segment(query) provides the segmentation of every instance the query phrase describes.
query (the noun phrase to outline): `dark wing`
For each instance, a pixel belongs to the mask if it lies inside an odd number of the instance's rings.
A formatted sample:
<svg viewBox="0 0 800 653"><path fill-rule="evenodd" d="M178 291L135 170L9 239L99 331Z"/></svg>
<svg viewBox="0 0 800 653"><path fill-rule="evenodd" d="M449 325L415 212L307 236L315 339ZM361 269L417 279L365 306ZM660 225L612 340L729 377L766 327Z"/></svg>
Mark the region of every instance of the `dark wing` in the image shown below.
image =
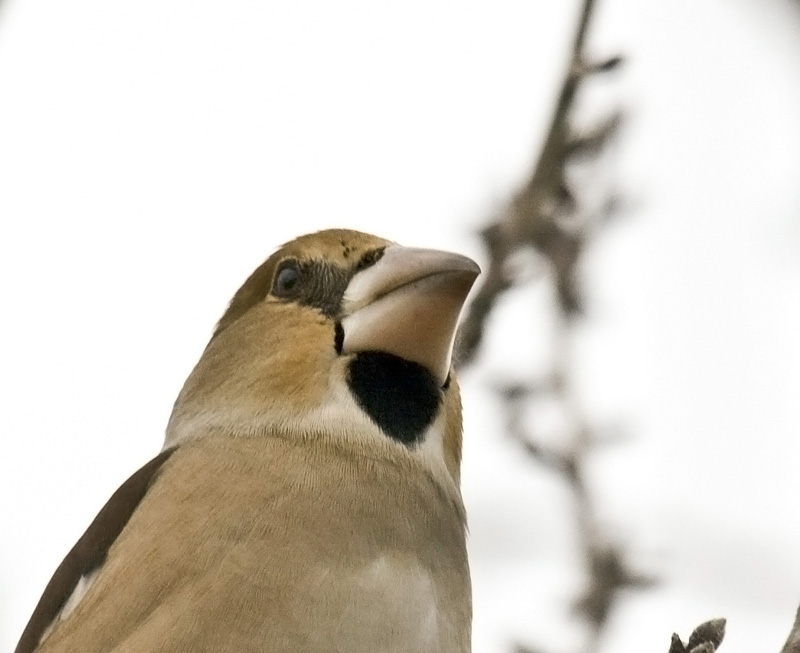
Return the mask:
<svg viewBox="0 0 800 653"><path fill-rule="evenodd" d="M55 572L45 589L15 649L15 653L30 653L36 649L43 635L73 592L82 576L88 575L102 564L110 547L120 534L151 485L159 469L176 449L172 448L163 451L133 474L111 497L101 510L83 535L66 556Z"/></svg>

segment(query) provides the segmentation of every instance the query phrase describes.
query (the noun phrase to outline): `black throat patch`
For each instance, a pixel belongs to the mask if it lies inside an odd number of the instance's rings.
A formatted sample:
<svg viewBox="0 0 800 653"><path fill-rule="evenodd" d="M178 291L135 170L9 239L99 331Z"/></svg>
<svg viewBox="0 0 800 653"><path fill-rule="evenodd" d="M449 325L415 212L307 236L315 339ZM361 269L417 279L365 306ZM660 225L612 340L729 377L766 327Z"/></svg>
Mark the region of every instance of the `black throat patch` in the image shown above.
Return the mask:
<svg viewBox="0 0 800 653"><path fill-rule="evenodd" d="M442 392L433 375L420 365L383 352L360 352L349 365L348 385L360 406L379 427L390 437L410 447L420 442L425 431L435 419L442 401Z"/></svg>

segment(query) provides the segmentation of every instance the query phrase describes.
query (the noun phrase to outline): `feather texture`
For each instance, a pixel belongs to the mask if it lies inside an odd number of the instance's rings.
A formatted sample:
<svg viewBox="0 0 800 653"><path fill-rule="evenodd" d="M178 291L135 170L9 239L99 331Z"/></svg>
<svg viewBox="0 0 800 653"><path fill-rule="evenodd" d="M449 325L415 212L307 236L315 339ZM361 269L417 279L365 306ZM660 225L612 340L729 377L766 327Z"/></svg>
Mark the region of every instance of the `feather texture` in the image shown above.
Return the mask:
<svg viewBox="0 0 800 653"><path fill-rule="evenodd" d="M470 649L471 595L465 540L465 513L460 494L461 408L458 385L448 368L459 309L478 271L473 262L453 254L405 249L374 236L334 229L300 238L280 249L252 274L235 296L176 401L162 453L122 485L55 574L17 647L17 653L259 652L274 653L467 653Z"/></svg>

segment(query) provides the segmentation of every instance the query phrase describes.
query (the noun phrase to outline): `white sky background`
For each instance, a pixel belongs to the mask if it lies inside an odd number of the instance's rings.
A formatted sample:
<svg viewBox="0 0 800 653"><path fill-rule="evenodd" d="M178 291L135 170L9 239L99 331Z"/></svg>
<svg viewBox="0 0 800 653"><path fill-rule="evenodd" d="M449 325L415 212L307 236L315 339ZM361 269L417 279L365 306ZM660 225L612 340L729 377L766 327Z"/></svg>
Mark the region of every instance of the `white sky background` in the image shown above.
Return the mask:
<svg viewBox="0 0 800 653"><path fill-rule="evenodd" d="M337 225L365 230L412 245L456 249L484 261L473 231L527 173L546 124L574 28L578 2L278 2L7 0L0 11L0 290L4 306L0 343L0 498L0 650L11 650L52 571L114 489L159 450L172 402L234 290L276 246L303 232ZM617 176L636 202L635 212L607 229L586 259L590 314L577 345L579 387L592 417L600 423L623 421L632 441L603 450L592 466L594 489L610 531L629 545L634 561L663 577L661 588L623 601L606 639L604 651L666 651L672 630L687 632L705 618L727 616L729 651L779 650L800 597L800 474L800 39L797 12L782 0L601 0L591 41L599 53L628 55L628 67L588 99L585 114L621 103L632 117L619 148ZM485 389L498 378L520 378L541 352L536 342L547 300L533 286L503 301L478 368L464 378L466 430L464 490L470 518L475 597L475 653L500 653L516 638L566 652L574 638L565 606L576 586L568 504L558 479L527 461L504 439L495 402Z"/></svg>

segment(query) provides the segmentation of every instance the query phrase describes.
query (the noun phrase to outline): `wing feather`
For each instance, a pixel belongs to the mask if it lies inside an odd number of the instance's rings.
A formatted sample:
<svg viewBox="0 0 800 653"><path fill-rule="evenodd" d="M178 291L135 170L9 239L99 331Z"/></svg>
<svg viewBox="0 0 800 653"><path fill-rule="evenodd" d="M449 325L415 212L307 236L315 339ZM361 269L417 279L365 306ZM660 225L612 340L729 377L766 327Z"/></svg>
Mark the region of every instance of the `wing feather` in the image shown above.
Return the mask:
<svg viewBox="0 0 800 653"><path fill-rule="evenodd" d="M103 563L110 547L120 534L150 487L158 471L176 449L172 448L163 451L143 466L124 482L103 507L86 531L70 551L56 570L44 591L15 649L15 653L33 653L58 616L69 602L82 579L89 578Z"/></svg>

